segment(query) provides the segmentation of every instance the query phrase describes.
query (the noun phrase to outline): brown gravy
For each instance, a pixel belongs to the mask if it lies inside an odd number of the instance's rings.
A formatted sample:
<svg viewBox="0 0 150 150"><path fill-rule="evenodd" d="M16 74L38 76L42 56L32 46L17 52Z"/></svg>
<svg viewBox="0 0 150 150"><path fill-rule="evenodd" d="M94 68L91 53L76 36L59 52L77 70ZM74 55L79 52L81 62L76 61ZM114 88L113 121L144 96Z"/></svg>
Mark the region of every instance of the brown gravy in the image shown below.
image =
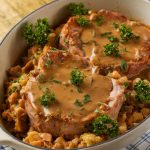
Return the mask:
<svg viewBox="0 0 150 150"><path fill-rule="evenodd" d="M85 116L94 111L99 107L98 102L102 102L106 103L112 89L112 82L110 78L95 74L91 74L91 69L86 69L80 68L80 70L84 72L85 77L84 79L84 83L80 86L81 92L80 92L78 88L70 83L70 74L71 72L74 68L74 63L70 62L67 61L57 65L55 64L51 66L51 69L47 70L43 70L45 71L44 75L48 76L46 83L39 83L36 78L31 77L28 82L25 91L27 94L34 107L39 109L41 111L46 115L50 115L51 114L55 115L59 113L63 116L64 115L66 116L70 114L74 115L74 117L78 117L80 118ZM47 88L51 91L55 93L56 99L56 103L53 104L48 107L44 108L44 106L42 106L40 102L40 98L43 94L45 89L47 89ZM90 97L90 102L84 104L82 107L75 105L76 99L83 103L84 97L87 93ZM54 82L51 80L55 80L60 82L58 83Z"/></svg>
<svg viewBox="0 0 150 150"><path fill-rule="evenodd" d="M107 37L109 36L113 36L119 39L120 37L120 32L118 28L116 30L113 26L113 22L115 21L106 20L106 18L105 17L105 21L101 26L97 26L93 21L91 26L86 28L83 28L83 31L81 35L81 40L83 43L83 49L87 57L90 57L92 53L92 49L93 50L95 46L97 50L95 57L97 60L98 65L102 64L103 65L108 65L108 64L112 65L116 65L120 64L121 60L132 61L138 61L137 57L141 57L136 55L141 55L142 51L143 44L150 41L150 32L149 28L137 22L132 21L124 23L133 30L132 31L135 35L140 36L140 39L136 41L130 40L132 41L129 41L125 44L121 44L119 41L119 49L120 57L116 58L111 56L105 56L104 51L104 45L111 43L108 39ZM100 35L107 32L110 32L110 34L106 36L104 36Z"/></svg>

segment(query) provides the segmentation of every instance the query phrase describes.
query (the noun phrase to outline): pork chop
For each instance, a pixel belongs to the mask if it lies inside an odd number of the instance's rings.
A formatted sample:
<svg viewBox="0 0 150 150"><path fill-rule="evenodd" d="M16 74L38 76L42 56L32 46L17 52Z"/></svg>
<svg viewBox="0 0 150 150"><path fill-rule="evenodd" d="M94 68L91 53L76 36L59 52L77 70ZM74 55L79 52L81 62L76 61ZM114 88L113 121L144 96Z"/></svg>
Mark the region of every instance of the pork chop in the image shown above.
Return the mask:
<svg viewBox="0 0 150 150"><path fill-rule="evenodd" d="M39 75L36 77L31 75L26 85L22 91L23 96L25 101L25 107L28 115L30 119L31 124L37 131L42 132L51 133L55 137L59 136L63 136L69 139L84 132L89 131L86 127L90 122L102 113L108 114L112 119L117 119L118 114L122 105L125 100L124 91L124 86L120 84L117 80L104 76L98 75L100 74L93 73L91 67L90 68L84 59L74 56L68 52L66 52L59 50L52 51L51 48L45 52L44 52L39 61L38 67L39 71ZM79 87L71 83L70 78L71 72L76 69L80 70L84 74L84 78L83 82ZM41 103L41 98L46 97L49 93L53 93L53 97L55 94L55 101L47 105ZM42 80L38 80L42 76Z"/></svg>
<svg viewBox="0 0 150 150"><path fill-rule="evenodd" d="M71 17L70 18L63 28L60 35L60 47L66 49L72 53L86 58L91 64L95 66L99 66L100 73L108 72L114 70L118 70L121 74L126 75L130 78L138 74L149 67L150 43L150 29L146 26L136 21L130 21L125 17L118 13L106 10L101 10L97 12L92 12L91 14L86 16L81 16L89 22L88 25L83 26L78 23L79 16ZM122 61L126 62L126 68L122 70ZM118 51L116 55L114 51Z"/></svg>

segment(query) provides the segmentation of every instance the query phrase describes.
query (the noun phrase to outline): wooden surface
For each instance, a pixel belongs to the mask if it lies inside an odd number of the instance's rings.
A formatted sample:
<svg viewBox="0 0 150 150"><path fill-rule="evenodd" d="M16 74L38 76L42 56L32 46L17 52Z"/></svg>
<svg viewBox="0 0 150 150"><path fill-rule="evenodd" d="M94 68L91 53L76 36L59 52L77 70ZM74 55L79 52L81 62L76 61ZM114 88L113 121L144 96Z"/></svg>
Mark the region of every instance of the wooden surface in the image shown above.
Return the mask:
<svg viewBox="0 0 150 150"><path fill-rule="evenodd" d="M33 11L34 10L47 3L51 1L52 0L0 0L0 39L2 39L9 30L20 20L26 15Z"/></svg>

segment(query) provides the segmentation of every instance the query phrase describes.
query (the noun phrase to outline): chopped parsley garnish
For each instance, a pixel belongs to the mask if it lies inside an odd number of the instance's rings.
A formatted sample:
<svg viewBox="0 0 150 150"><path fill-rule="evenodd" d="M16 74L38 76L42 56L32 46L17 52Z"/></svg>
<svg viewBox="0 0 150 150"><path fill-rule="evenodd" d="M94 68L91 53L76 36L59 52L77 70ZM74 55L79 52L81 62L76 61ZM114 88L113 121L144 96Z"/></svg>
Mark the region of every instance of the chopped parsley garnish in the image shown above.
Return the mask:
<svg viewBox="0 0 150 150"><path fill-rule="evenodd" d="M76 87L78 92L81 93L82 93L82 91L80 87L78 86Z"/></svg>
<svg viewBox="0 0 150 150"><path fill-rule="evenodd" d="M10 95L15 92L17 92L18 89L17 86L14 86L9 90L8 94L9 92L9 96Z"/></svg>
<svg viewBox="0 0 150 150"><path fill-rule="evenodd" d="M41 90L46 93L47 92L49 92L49 88L41 85L38 86L39 90Z"/></svg>
<svg viewBox="0 0 150 150"><path fill-rule="evenodd" d="M86 94L87 95L84 95L83 103L85 104L91 101L90 95Z"/></svg>
<svg viewBox="0 0 150 150"><path fill-rule="evenodd" d="M49 68L52 63L53 65L53 61L52 61L48 59L45 60L45 65L44 63L45 67Z"/></svg>
<svg viewBox="0 0 150 150"><path fill-rule="evenodd" d="M140 39L139 38L139 36L135 35L132 31L132 29L124 24L122 24L119 29L120 33L121 41L121 43L126 43L130 40Z"/></svg>
<svg viewBox="0 0 150 150"><path fill-rule="evenodd" d="M82 107L83 105L83 104L80 100L76 99L77 100L73 103L78 107Z"/></svg>
<svg viewBox="0 0 150 150"><path fill-rule="evenodd" d="M39 74L38 77L38 81L40 82L44 82L44 75L43 74Z"/></svg>
<svg viewBox="0 0 150 150"><path fill-rule="evenodd" d="M51 80L55 83L59 84L63 83L60 81L55 79Z"/></svg>
<svg viewBox="0 0 150 150"><path fill-rule="evenodd" d="M108 116L104 114L100 116L95 119L92 123L92 127L93 133L95 133L97 135L105 135L111 137L111 138L117 136L119 132L119 129L117 121L113 120Z"/></svg>
<svg viewBox="0 0 150 150"><path fill-rule="evenodd" d="M106 37L110 35L111 34L113 33L111 32L106 32L99 34L103 37Z"/></svg>
<svg viewBox="0 0 150 150"><path fill-rule="evenodd" d="M81 101L78 99L76 99L76 101L74 103L76 106L81 107L90 102L91 102L91 100L90 95L86 94L85 96L84 94L84 97L82 101Z"/></svg>
<svg viewBox="0 0 150 150"><path fill-rule="evenodd" d="M50 48L54 51L56 51L58 49L54 47Z"/></svg>
<svg viewBox="0 0 150 150"><path fill-rule="evenodd" d="M71 3L68 5L69 11L70 11L72 16L81 15L87 15L88 13L88 9L85 8L83 3L75 4L77 3Z"/></svg>
<svg viewBox="0 0 150 150"><path fill-rule="evenodd" d="M76 86L78 86L82 84L84 79L84 73L81 71L77 69L74 69L71 73L70 75L70 79L71 83L75 85Z"/></svg>
<svg viewBox="0 0 150 150"><path fill-rule="evenodd" d="M26 40L28 44L32 46L33 45L37 44L44 45L48 42L48 36L51 31L50 26L48 22L48 19L46 18L42 19L38 19L36 23L34 24L30 23L26 23L23 29L23 36Z"/></svg>
<svg viewBox="0 0 150 150"><path fill-rule="evenodd" d="M124 85L125 88L128 88L129 87L129 83L127 82L125 82Z"/></svg>
<svg viewBox="0 0 150 150"><path fill-rule="evenodd" d="M122 60L120 66L121 70L124 72L128 71L127 70L127 66L128 68L127 62L124 60Z"/></svg>
<svg viewBox="0 0 150 150"><path fill-rule="evenodd" d="M137 94L136 97L139 102L146 103L150 103L150 85L146 82L143 80L138 81L134 86L134 89Z"/></svg>
<svg viewBox="0 0 150 150"><path fill-rule="evenodd" d="M111 44L106 44L104 47L104 54L107 56L111 56L111 55L115 57L119 57L120 56L118 47L119 45L115 43L109 43Z"/></svg>
<svg viewBox="0 0 150 150"><path fill-rule="evenodd" d="M48 106L52 104L56 101L56 97L54 93L49 91L47 91L47 92L43 94L40 98L40 101L43 106Z"/></svg>
<svg viewBox="0 0 150 150"><path fill-rule="evenodd" d="M112 36L108 36L108 40L111 42L118 42L120 40L116 37Z"/></svg>
<svg viewBox="0 0 150 150"><path fill-rule="evenodd" d="M81 27L88 26L90 24L88 20L81 16L78 16L80 17L76 19L77 24L81 26Z"/></svg>
<svg viewBox="0 0 150 150"><path fill-rule="evenodd" d="M96 20L95 21L97 26L101 26L104 22L104 17L102 16L98 16Z"/></svg>
<svg viewBox="0 0 150 150"><path fill-rule="evenodd" d="M54 82L53 83L61 84L62 82L59 80L57 80L53 78L52 78L47 81L50 83Z"/></svg>
<svg viewBox="0 0 150 150"><path fill-rule="evenodd" d="M119 29L119 24L117 22L113 22L113 27L117 29L118 27Z"/></svg>
<svg viewBox="0 0 150 150"><path fill-rule="evenodd" d="M69 43L69 42L65 37L64 42L67 46Z"/></svg>

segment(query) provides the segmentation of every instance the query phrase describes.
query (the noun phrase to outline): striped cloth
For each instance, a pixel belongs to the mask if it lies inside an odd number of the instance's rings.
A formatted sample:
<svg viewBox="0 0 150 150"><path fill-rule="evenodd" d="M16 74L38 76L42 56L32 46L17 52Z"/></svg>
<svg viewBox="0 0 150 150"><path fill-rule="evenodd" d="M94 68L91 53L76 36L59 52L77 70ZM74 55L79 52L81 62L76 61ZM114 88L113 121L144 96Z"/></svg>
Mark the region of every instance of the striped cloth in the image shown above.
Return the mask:
<svg viewBox="0 0 150 150"><path fill-rule="evenodd" d="M141 138L137 140L137 141L132 144L129 144L126 148L126 150L150 150L150 130L148 130L145 134L141 136Z"/></svg>
<svg viewBox="0 0 150 150"><path fill-rule="evenodd" d="M132 144L130 144L126 147L120 150L150 150L150 130L148 131L144 134L140 137L142 138L140 138ZM15 149L8 146L0 146L0 150L15 150Z"/></svg>

